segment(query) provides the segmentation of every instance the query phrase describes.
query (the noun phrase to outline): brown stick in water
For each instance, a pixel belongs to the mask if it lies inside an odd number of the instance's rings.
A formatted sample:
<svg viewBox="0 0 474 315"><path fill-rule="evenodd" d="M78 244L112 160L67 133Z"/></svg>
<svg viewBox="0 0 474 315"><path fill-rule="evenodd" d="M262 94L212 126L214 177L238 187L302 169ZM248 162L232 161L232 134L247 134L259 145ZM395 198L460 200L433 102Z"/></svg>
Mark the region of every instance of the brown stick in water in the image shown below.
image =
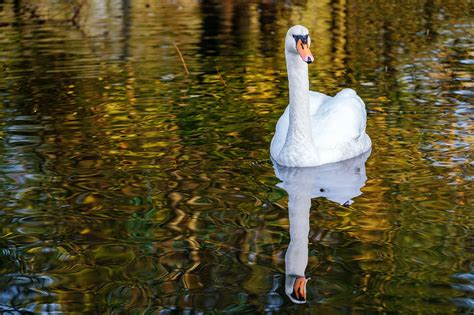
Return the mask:
<svg viewBox="0 0 474 315"><path fill-rule="evenodd" d="M176 44L174 42L173 44L178 53L183 65L185 71L188 76L190 74L188 70L187 66L180 50Z"/></svg>
<svg viewBox="0 0 474 315"><path fill-rule="evenodd" d="M217 75L218 73L219 78L224 85L225 86L227 87L227 83L226 82L220 73L218 68L216 66Z"/></svg>

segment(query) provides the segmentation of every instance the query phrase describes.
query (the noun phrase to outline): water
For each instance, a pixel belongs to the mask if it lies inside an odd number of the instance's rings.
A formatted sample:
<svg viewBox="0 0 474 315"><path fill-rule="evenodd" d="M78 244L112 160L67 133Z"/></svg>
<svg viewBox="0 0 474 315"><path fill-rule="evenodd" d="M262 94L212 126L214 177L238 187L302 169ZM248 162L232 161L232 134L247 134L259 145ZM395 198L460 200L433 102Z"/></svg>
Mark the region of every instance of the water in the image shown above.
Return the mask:
<svg viewBox="0 0 474 315"><path fill-rule="evenodd" d="M178 312L283 313L470 313L474 307L472 148L473 47L472 4L468 1L413 1L402 6L383 1L222 2L212 1L155 2L137 1L87 1L72 23L74 4L0 0L0 94L1 114L0 179L0 310L60 313L174 313ZM333 196L324 171L316 171L328 191L324 198L307 199L309 213L308 264L306 268L308 304L293 304L285 294L285 254L289 244L288 193L292 180L280 183L269 157L269 145L276 121L287 104L288 94L282 41L288 27L299 22L310 28L315 63L310 66L311 89L332 94L344 87L353 87L365 101L368 109L368 132L373 142L372 152L363 166L358 166L348 194ZM181 50L189 72L187 76L174 44Z"/></svg>

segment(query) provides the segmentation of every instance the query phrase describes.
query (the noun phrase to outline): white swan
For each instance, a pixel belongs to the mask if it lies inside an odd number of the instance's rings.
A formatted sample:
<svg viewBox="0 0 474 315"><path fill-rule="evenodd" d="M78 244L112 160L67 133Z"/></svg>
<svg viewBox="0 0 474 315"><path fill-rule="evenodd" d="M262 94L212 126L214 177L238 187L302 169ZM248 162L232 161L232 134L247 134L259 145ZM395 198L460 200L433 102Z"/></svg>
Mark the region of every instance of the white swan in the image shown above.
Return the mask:
<svg viewBox="0 0 474 315"><path fill-rule="evenodd" d="M276 131L271 143L270 152L273 159L280 165L292 167L310 167L345 160L359 155L371 149L371 140L365 131L366 127L366 113L364 101L351 89L344 89L333 97L321 93L309 91L308 66L314 59L309 49L311 42L308 29L300 25L295 25L288 30L285 41L285 53L289 84L289 104L277 123Z"/></svg>
<svg viewBox="0 0 474 315"><path fill-rule="evenodd" d="M312 198L323 197L344 205L349 205L353 203L352 199L362 194L361 190L367 180L365 163L371 151L369 151L354 158L335 163L327 164L317 167L299 168L285 167L274 163L275 175L282 181L278 186L286 190L289 198L288 204L290 227L290 242L285 257L285 292L293 303L306 303L306 286L309 279L304 275L308 262L308 238L310 227L309 219Z"/></svg>

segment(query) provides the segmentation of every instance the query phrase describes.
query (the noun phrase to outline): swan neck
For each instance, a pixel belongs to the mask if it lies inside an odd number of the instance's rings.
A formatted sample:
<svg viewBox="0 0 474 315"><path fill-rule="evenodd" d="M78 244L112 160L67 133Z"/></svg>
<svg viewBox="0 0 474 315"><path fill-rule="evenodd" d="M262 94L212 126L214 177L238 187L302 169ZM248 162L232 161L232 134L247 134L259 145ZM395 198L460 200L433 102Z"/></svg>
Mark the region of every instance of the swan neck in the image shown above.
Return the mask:
<svg viewBox="0 0 474 315"><path fill-rule="evenodd" d="M287 138L287 145L296 144L303 145L309 149L308 146L313 146L311 131L310 109L309 102L309 89L308 68L308 64L302 61L299 55L286 52L286 59L289 84L289 102L290 106L289 121L289 126Z"/></svg>
<svg viewBox="0 0 474 315"><path fill-rule="evenodd" d="M304 106L309 107L309 89L308 68L308 64L302 61L298 55L294 54L294 55L287 53L286 56L286 60L289 83L289 100L290 105L294 105L302 107Z"/></svg>

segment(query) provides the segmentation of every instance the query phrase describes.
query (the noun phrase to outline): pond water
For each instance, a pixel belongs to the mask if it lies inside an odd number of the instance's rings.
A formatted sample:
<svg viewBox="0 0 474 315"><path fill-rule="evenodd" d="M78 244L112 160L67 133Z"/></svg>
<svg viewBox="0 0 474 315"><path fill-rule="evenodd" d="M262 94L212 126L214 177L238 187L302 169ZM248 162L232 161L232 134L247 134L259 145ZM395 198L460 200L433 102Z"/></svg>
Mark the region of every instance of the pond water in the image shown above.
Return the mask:
<svg viewBox="0 0 474 315"><path fill-rule="evenodd" d="M473 131L473 48L472 1L412 1L396 6L393 1L185 1L86 1L82 8L73 1L62 7L61 2L4 0L0 2L0 132L3 139L0 149L0 312L93 313L287 313L362 314L387 312L441 314L468 313L474 310L473 184L472 157ZM373 141L372 153L353 163L299 173L275 170L269 156L269 144L277 121L289 99L282 41L289 26L302 23L310 29L315 63L309 67L311 89L332 95L345 86L355 89L366 103L368 114L367 131ZM285 256L290 240L288 194L300 194L313 185L321 194L304 194L309 215L306 266L308 303L295 305L285 294ZM181 52L190 75L185 70L177 50Z"/></svg>

